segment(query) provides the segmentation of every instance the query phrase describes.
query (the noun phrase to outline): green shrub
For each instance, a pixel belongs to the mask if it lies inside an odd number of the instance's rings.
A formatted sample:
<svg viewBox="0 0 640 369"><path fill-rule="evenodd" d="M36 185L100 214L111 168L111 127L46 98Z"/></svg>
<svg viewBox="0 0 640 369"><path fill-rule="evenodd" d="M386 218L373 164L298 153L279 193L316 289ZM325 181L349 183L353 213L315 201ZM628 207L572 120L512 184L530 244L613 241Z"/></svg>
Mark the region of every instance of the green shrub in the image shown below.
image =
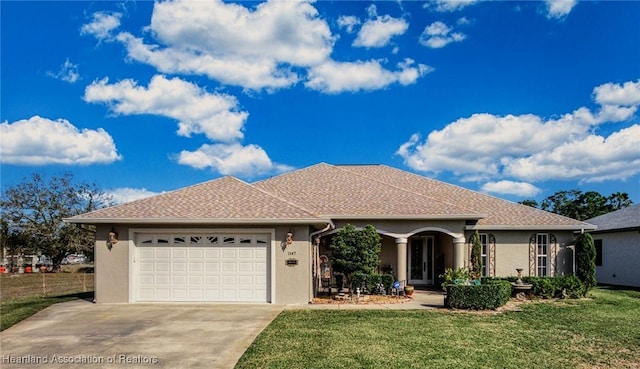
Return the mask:
<svg viewBox="0 0 640 369"><path fill-rule="evenodd" d="M533 294L541 297L546 299L550 299L556 296L557 284L555 278L549 277L526 277L528 278L523 278L523 282L527 283L531 283L533 285L532 290Z"/></svg>
<svg viewBox="0 0 640 369"><path fill-rule="evenodd" d="M453 269L448 267L443 275L438 276L443 279L443 283L441 285L443 290L447 291L446 290L447 285L452 284L457 280L468 280L471 278L469 270L466 268L457 268Z"/></svg>
<svg viewBox="0 0 640 369"><path fill-rule="evenodd" d="M584 287L583 295L585 295L591 288L596 286L597 283L596 278L596 267L595 265L596 251L593 238L589 233L583 233L578 238L575 245L576 253L576 275L582 282L585 288Z"/></svg>
<svg viewBox="0 0 640 369"><path fill-rule="evenodd" d="M362 287L367 275L361 272L355 272L351 274L350 284L350 288L352 292L355 292L356 288L360 288Z"/></svg>
<svg viewBox="0 0 640 369"><path fill-rule="evenodd" d="M454 308L482 310L489 309L495 309L506 304L510 300L512 287L510 283L505 281L494 281L490 283L482 285L458 285L450 284L446 286L447 295L445 301L445 306Z"/></svg>
<svg viewBox="0 0 640 369"><path fill-rule="evenodd" d="M378 284L380 284L382 280L382 276L380 274L374 273L368 275L366 281L367 288L370 294L376 294L379 292L377 288Z"/></svg>
<svg viewBox="0 0 640 369"><path fill-rule="evenodd" d="M557 277L557 286L559 297L566 298L570 298L574 299L583 297L585 293L585 286L582 282L577 276L573 275L568 275L570 276Z"/></svg>
<svg viewBox="0 0 640 369"><path fill-rule="evenodd" d="M383 274L381 277L381 282L384 286L386 291L389 293L392 286L395 280L394 276L391 274Z"/></svg>

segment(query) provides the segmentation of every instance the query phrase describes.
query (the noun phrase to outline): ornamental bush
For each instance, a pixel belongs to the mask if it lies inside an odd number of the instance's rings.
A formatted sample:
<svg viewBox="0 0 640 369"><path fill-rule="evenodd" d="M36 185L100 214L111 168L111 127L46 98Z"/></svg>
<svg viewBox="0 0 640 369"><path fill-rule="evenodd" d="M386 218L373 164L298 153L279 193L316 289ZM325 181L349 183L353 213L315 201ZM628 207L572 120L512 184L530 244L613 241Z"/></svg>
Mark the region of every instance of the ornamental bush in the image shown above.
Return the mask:
<svg viewBox="0 0 640 369"><path fill-rule="evenodd" d="M449 268L445 269L445 273L439 276L443 281L442 285L442 289L446 291L446 286L450 284L454 284L456 280L470 280L471 276L469 270L463 267L458 268Z"/></svg>
<svg viewBox="0 0 640 369"><path fill-rule="evenodd" d="M349 280L354 288L360 286L352 281L352 274L358 272L365 274L370 274L376 272L380 264L381 242L381 238L374 226L368 225L361 229L357 229L352 225L348 224L343 227L338 229L337 233L332 239L330 246L332 257L332 264L334 272L341 273Z"/></svg>
<svg viewBox="0 0 640 369"><path fill-rule="evenodd" d="M581 280L585 287L583 294L583 296L593 287L597 285L596 274L596 269L595 265L596 251L592 236L588 233L583 233L578 238L575 245L576 251L576 275Z"/></svg>
<svg viewBox="0 0 640 369"><path fill-rule="evenodd" d="M522 277L524 283L529 283L533 285L532 290L533 294L541 297L546 299L550 299L556 296L556 292L557 288L556 278L552 277Z"/></svg>
<svg viewBox="0 0 640 369"><path fill-rule="evenodd" d="M508 282L495 280L488 284L478 285L459 285L451 284L446 286L447 295L445 299L445 306L453 308L464 309L473 309L477 310L496 309L504 305L508 302L511 296L512 285Z"/></svg>
<svg viewBox="0 0 640 369"><path fill-rule="evenodd" d="M381 282L383 285L388 294L395 280L394 276L391 274L383 274L381 277Z"/></svg>
<svg viewBox="0 0 640 369"><path fill-rule="evenodd" d="M557 277L557 283L556 285L558 289L557 294L559 294L558 297L575 299L583 297L585 294L585 286L582 282L577 276L573 275L568 275L570 276Z"/></svg>

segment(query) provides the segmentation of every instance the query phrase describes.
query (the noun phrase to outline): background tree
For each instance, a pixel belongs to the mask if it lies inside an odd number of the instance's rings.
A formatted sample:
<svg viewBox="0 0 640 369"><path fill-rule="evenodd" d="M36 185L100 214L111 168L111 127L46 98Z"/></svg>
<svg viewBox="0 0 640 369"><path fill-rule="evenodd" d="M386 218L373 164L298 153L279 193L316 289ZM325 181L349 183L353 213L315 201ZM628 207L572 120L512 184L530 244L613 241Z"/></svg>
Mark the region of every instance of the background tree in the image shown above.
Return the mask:
<svg viewBox="0 0 640 369"><path fill-rule="evenodd" d="M359 272L366 274L375 273L380 263L381 239L374 226L368 225L361 230L357 230L353 225L348 224L338 230L336 236L333 237L330 247L332 254L332 266L335 271L341 273L350 281L352 273Z"/></svg>
<svg viewBox="0 0 640 369"><path fill-rule="evenodd" d="M476 229L474 236L472 245L471 256L471 272L472 278L477 279L481 278L482 276L483 263L482 262L482 246L479 233Z"/></svg>
<svg viewBox="0 0 640 369"><path fill-rule="evenodd" d="M23 182L5 190L0 201L3 222L6 222L6 245L8 249L27 251L31 253L39 253L51 257L54 264L54 268L59 269L62 260L67 253L82 252L91 257L95 237L94 230L87 227L64 223L63 219L94 210L110 203L111 198L98 190L95 185L84 183L74 183L72 174L66 173L58 176L54 176L47 180L38 174L34 174Z"/></svg>
<svg viewBox="0 0 640 369"><path fill-rule="evenodd" d="M618 192L606 197L599 193L594 191L583 192L575 189L573 190L565 190L559 191L546 198L540 203L539 208L543 210L580 220L585 220L630 206L633 202L629 198L629 194ZM519 203L538 208L538 203L534 200L525 200Z"/></svg>
<svg viewBox="0 0 640 369"><path fill-rule="evenodd" d="M595 274L596 274L595 260L596 256L596 250L592 236L588 233L583 233L577 238L575 246L576 250L576 275L583 283L585 287L584 295L593 287L596 286L597 282Z"/></svg>

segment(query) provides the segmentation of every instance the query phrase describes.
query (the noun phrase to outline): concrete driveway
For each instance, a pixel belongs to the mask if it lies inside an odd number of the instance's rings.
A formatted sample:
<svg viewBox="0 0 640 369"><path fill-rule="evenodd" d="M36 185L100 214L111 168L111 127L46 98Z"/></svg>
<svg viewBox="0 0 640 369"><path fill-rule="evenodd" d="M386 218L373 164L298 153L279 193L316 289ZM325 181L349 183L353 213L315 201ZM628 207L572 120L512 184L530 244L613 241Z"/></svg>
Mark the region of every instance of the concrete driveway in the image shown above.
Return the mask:
<svg viewBox="0 0 640 369"><path fill-rule="evenodd" d="M122 368L233 368L237 361L259 333L283 310L282 306L262 304L95 304L85 301L75 301L54 305L0 333L0 368L53 368L57 367Z"/></svg>

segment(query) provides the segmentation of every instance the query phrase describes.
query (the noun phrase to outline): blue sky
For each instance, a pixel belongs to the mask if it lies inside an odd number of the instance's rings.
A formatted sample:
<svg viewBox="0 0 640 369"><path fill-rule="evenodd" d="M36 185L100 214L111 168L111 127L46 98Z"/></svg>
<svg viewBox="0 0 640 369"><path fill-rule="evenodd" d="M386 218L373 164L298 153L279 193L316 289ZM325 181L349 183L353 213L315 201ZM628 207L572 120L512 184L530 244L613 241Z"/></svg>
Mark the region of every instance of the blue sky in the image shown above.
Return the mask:
<svg viewBox="0 0 640 369"><path fill-rule="evenodd" d="M515 201L526 199L541 200L559 190L578 189L603 193L627 192L636 204L640 197L640 2L611 2L607 1L493 2L467 0L422 2L388 1L289 1L243 2L196 1L1 2L1 86L0 119L2 187L14 185L35 172L51 175L66 171L113 194L118 201L126 201L232 174L250 182L321 162L333 164L385 164Z"/></svg>

